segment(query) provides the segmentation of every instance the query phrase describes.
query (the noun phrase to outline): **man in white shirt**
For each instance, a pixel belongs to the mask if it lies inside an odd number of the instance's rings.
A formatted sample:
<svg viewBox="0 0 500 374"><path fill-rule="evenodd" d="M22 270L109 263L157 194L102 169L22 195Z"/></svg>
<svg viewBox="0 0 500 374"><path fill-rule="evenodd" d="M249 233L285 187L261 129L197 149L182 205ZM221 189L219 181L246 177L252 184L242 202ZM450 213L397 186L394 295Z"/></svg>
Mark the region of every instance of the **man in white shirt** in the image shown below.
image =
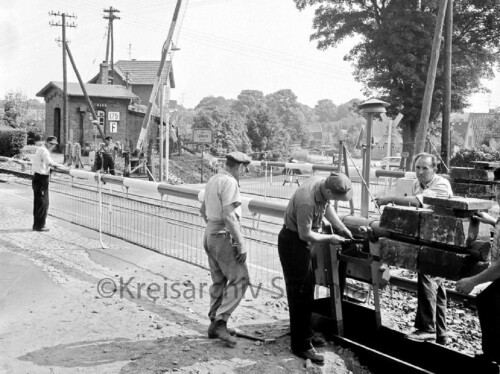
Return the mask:
<svg viewBox="0 0 500 374"><path fill-rule="evenodd" d="M38 148L32 162L32 169L34 173L32 182L32 186L34 194L34 201L33 214L34 216L33 231L49 231L49 229L45 227L49 204L49 180L51 168L66 169L62 164L58 164L51 158L50 153L56 146L58 143L56 137L52 136L49 136L43 145Z"/></svg>
<svg viewBox="0 0 500 374"><path fill-rule="evenodd" d="M447 298L442 278L434 277L418 272L418 304L415 322L416 331L406 336L410 339L417 341L436 341L437 344L447 345L446 316L446 310ZM436 174L437 168L439 162L434 155L427 153L421 153L415 156L415 171L417 178L414 183L412 189L412 196L399 197L393 196L384 196L376 199L376 203L380 206L392 203L397 205L421 207L430 207L423 204L423 196L447 198L453 196L452 190L448 180Z"/></svg>

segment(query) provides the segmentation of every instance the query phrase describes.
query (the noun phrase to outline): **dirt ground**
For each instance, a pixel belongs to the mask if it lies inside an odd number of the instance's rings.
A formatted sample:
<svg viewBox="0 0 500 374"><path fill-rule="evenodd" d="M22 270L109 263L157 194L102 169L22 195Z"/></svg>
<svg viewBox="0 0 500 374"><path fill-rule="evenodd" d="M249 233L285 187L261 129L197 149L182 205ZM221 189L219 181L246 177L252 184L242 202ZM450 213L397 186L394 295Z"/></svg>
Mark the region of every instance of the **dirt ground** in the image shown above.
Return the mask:
<svg viewBox="0 0 500 374"><path fill-rule="evenodd" d="M228 325L258 336L277 339L275 344L263 344L239 337L237 348L227 348L221 341L208 339L206 335L210 277L208 271L114 238L104 237L104 243L110 243L110 248L103 250L98 233L52 217L48 219L49 232L32 232L32 205L31 188L8 181L0 184L0 321L0 373L7 373L304 373L369 373L357 361L351 352L332 344L319 349L325 356L326 366L305 368L305 362L289 352L290 336L285 334L289 319L285 300L274 299L262 291L256 295L248 293Z"/></svg>

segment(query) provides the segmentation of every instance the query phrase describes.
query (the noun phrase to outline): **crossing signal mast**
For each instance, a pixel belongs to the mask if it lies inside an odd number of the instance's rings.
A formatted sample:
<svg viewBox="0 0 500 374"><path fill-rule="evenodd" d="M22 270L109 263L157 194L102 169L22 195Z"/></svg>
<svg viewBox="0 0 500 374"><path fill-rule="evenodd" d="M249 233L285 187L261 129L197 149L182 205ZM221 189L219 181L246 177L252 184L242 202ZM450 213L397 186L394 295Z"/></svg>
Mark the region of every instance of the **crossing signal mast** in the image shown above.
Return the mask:
<svg viewBox="0 0 500 374"><path fill-rule="evenodd" d="M147 135L149 126L152 109L158 93L162 78L162 76L169 77L171 63L168 66L168 71L163 72L167 56L171 48L173 36L175 29L181 5L182 0L177 0L177 2L168 34L162 48L162 55L158 70L151 93L146 112L135 151L135 155L139 156L142 151Z"/></svg>

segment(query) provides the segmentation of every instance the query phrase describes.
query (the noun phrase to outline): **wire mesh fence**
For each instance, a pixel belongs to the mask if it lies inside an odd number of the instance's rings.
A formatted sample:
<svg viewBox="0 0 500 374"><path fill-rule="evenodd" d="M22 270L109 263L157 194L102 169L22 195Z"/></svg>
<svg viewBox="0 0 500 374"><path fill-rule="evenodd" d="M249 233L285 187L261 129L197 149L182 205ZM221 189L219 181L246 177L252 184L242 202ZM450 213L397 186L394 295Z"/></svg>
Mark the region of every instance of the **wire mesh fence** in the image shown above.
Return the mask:
<svg viewBox="0 0 500 374"><path fill-rule="evenodd" d="M117 237L165 255L208 269L207 257L203 248L203 238L205 223L199 215L184 209L168 207L159 203L140 201L100 191L55 182L50 184L51 190L61 202L56 209L51 206L51 214L79 225L101 231L111 237ZM252 285L279 294L285 288L281 267L277 253L277 232L271 232L252 227L242 227L248 254L247 259ZM105 241L112 241L108 236Z"/></svg>

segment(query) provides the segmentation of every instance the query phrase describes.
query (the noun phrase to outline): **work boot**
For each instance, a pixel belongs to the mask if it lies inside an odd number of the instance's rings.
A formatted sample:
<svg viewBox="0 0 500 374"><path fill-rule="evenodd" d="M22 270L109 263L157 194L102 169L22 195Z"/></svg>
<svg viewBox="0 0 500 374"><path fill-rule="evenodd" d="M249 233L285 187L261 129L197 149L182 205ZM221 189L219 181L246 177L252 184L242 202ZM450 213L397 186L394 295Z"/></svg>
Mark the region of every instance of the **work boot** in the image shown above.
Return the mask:
<svg viewBox="0 0 500 374"><path fill-rule="evenodd" d="M405 336L407 337L405 338L415 341L419 342L434 341L436 340L436 333L434 332L430 332L421 330L417 330Z"/></svg>
<svg viewBox="0 0 500 374"><path fill-rule="evenodd" d="M315 347L324 347L327 345L326 340L322 337L320 333L313 333L313 335L310 340L312 346Z"/></svg>
<svg viewBox="0 0 500 374"><path fill-rule="evenodd" d="M447 336L437 336L436 341L436 343L441 345L446 346L448 342L448 340Z"/></svg>
<svg viewBox="0 0 500 374"><path fill-rule="evenodd" d="M216 325L217 325L215 320L211 319L211 323L208 329L208 337L209 339L213 339L217 338L215 331ZM232 336L234 336L236 333L237 332L233 329L226 326L228 333Z"/></svg>
<svg viewBox="0 0 500 374"><path fill-rule="evenodd" d="M214 338L218 338L225 342L227 346L231 347L235 347L237 343L237 339L230 335L227 328L226 321L222 320L217 320L212 322L208 330L208 334L209 338L213 339Z"/></svg>
<svg viewBox="0 0 500 374"><path fill-rule="evenodd" d="M302 358L306 360L308 359L313 363L317 365L322 366L324 365L324 356L319 354L318 353L312 346L311 348L306 350L300 351L292 351L295 355Z"/></svg>

